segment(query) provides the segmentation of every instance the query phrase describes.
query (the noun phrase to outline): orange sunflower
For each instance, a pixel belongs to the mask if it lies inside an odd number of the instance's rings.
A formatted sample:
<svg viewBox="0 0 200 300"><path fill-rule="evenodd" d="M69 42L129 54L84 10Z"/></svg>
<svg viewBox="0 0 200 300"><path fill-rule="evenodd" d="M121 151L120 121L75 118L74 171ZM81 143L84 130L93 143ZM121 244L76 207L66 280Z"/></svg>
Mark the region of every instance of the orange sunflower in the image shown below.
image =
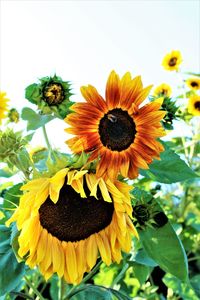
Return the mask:
<svg viewBox="0 0 200 300"><path fill-rule="evenodd" d="M87 103L76 103L71 107L74 112L68 115L65 120L71 127L66 129L67 132L76 136L70 139L66 142L74 153L79 153L83 151L91 154L90 161L97 159L97 175L103 177L116 178L120 172L123 177L128 177L132 179L138 177L138 168L148 169L148 164L150 164L154 158L159 159L159 153L163 151L163 147L156 139L165 135L164 129L162 128L161 121L165 115L165 112L159 110L163 101L152 102L140 107L140 105L147 97L152 87L150 86L143 88L141 77L138 76L132 79L128 71L121 79L113 70L107 80L105 99L100 95L94 87L90 85L81 87L81 92Z"/></svg>

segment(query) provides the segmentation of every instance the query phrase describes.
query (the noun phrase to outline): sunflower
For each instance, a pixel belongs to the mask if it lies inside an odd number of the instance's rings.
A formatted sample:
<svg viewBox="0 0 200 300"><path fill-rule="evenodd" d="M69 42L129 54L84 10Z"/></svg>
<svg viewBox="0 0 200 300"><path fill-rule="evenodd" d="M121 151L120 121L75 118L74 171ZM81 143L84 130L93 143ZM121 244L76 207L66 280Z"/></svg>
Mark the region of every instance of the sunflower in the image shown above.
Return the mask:
<svg viewBox="0 0 200 300"><path fill-rule="evenodd" d="M131 248L131 234L138 236L131 220L132 216L132 208L129 194L131 187L124 183L117 181L113 183L109 180L105 181L87 170L78 171L65 168L56 173L52 178L41 178L30 181L21 188L25 192L21 198L19 206L10 219L6 223L7 227L12 222L16 221L17 227L20 232L18 240L19 244L18 255L26 260L26 264L32 268L37 266L47 281L55 272L60 277L65 279L69 283L77 284L82 280L84 272L89 272L96 263L99 254L105 264L110 266L111 262L119 263L122 257L121 251L129 252Z"/></svg>
<svg viewBox="0 0 200 300"><path fill-rule="evenodd" d="M200 79L198 78L190 78L186 80L186 83L188 87L192 90L200 90Z"/></svg>
<svg viewBox="0 0 200 300"><path fill-rule="evenodd" d="M200 96L198 95L194 95L189 98L188 107L188 112L193 115L196 116L200 116Z"/></svg>
<svg viewBox="0 0 200 300"><path fill-rule="evenodd" d="M7 106L7 102L10 100L6 97L6 93L5 92L1 92L0 90L0 123L1 125L2 119L6 118L5 112L8 111Z"/></svg>
<svg viewBox="0 0 200 300"><path fill-rule="evenodd" d="M162 103L155 102L149 103L140 108L140 105L147 96L152 86L143 88L140 76L133 79L128 71L121 79L113 70L108 79L106 89L106 102L92 85L81 87L82 96L86 99L87 103L76 103L71 108L74 112L68 115L65 121L72 126L66 129L67 132L72 134L77 135L66 142L73 152L78 153L82 151L91 152L90 161L100 158L97 163L97 176L102 177L116 178L119 172L125 177L134 178L138 177L138 168L147 169L153 158L159 159L159 153L163 150L163 146L155 139L165 135L165 133L160 122L165 115L165 112L159 110Z"/></svg>
<svg viewBox="0 0 200 300"><path fill-rule="evenodd" d="M172 93L171 87L167 84L163 83L161 84L155 88L153 95L155 97L170 97Z"/></svg>
<svg viewBox="0 0 200 300"><path fill-rule="evenodd" d="M172 52L167 54L164 58L162 62L162 66L165 67L163 68L169 71L174 71L174 70L178 71L179 67L179 66L182 62L182 56L180 52L181 51L173 50Z"/></svg>

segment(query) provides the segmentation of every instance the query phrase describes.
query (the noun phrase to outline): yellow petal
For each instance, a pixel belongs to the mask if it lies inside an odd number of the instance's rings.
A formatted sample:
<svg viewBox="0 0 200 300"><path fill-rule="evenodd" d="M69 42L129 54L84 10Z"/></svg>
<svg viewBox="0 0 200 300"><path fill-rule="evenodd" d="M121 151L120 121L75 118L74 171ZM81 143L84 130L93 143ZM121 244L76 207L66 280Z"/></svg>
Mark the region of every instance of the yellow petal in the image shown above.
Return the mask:
<svg viewBox="0 0 200 300"><path fill-rule="evenodd" d="M78 277L77 263L76 259L76 255L73 243L69 242L67 242L66 245L66 260L67 272L72 283L75 283Z"/></svg>
<svg viewBox="0 0 200 300"><path fill-rule="evenodd" d="M106 185L103 179L104 178L100 178L99 183L99 187L101 191L103 197L105 201L110 202L112 202L112 200L110 196Z"/></svg>
<svg viewBox="0 0 200 300"><path fill-rule="evenodd" d="M87 263L90 269L94 268L93 267L96 263L98 252L97 244L96 239L94 234L92 235L87 239L86 246L87 244L86 249L86 257Z"/></svg>
<svg viewBox="0 0 200 300"><path fill-rule="evenodd" d="M103 262L105 262L107 266L111 264L111 253L110 246L106 235L103 230L102 232L95 234L96 240L100 254L102 258Z"/></svg>

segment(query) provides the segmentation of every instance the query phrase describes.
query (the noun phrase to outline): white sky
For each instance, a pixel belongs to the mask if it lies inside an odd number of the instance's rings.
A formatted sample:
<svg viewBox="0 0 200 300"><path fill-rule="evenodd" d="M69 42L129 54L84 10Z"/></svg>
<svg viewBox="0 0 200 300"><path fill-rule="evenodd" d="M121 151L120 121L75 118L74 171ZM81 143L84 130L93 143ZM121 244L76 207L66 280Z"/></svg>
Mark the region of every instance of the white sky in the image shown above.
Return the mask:
<svg viewBox="0 0 200 300"><path fill-rule="evenodd" d="M14 106L21 110L24 106L31 106L28 101L24 99L24 90L27 85L36 82L39 77L53 75L55 72L64 79L72 81L74 90L73 100L80 101L81 97L79 90L81 85L92 84L103 94L109 72L114 69L121 75L129 70L134 75L142 75L144 85L152 84L156 85L165 82L173 86L177 85L176 73L165 71L161 66L161 62L164 55L174 49L180 50L184 59L182 66L182 71L200 72L200 1L196 0L166 0L99 1L49 1L45 0L21 1L1 0L1 36L0 77L1 90L6 91ZM68 135L62 131L66 127L63 121L56 120L46 126L52 143L65 150L64 141ZM38 129L34 139L34 144L39 144L41 136Z"/></svg>

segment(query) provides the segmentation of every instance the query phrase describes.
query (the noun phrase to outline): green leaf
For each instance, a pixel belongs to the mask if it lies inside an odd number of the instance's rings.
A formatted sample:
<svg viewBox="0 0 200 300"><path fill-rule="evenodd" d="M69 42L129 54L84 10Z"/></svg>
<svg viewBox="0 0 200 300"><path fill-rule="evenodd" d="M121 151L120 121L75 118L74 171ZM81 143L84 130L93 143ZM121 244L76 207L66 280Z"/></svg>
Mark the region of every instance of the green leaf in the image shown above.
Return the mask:
<svg viewBox="0 0 200 300"><path fill-rule="evenodd" d="M20 189L22 185L22 183L19 183L15 185L5 192L4 198L4 202L3 207L8 208L13 208L11 209L15 208L15 206L14 204L18 205L19 203L19 199L21 194L22 196L22 191Z"/></svg>
<svg viewBox="0 0 200 300"><path fill-rule="evenodd" d="M52 299L54 300L58 300L59 289L58 284L58 278L57 280L56 276L53 276L50 281L51 286L50 287L50 294Z"/></svg>
<svg viewBox="0 0 200 300"><path fill-rule="evenodd" d="M24 120L28 121L27 128L27 130L35 130L41 127L55 118L54 116L50 115L44 115L37 113L33 110L30 108L26 107L24 108L23 108L21 116L23 120Z"/></svg>
<svg viewBox="0 0 200 300"><path fill-rule="evenodd" d="M190 75L200 77L200 74L191 72L186 72L184 73Z"/></svg>
<svg viewBox="0 0 200 300"><path fill-rule="evenodd" d="M149 165L149 169L147 170L141 170L140 173L144 176L150 178L155 181L168 184L183 181L185 180L194 178L199 177L198 175L194 173L194 172L174 151L170 149L167 149L163 152L162 152L160 156L161 160L155 160Z"/></svg>
<svg viewBox="0 0 200 300"><path fill-rule="evenodd" d="M135 257L134 256L134 261L135 261L140 264L142 264L146 266L153 267L157 266L157 264L154 260L149 257L144 249L140 249L137 253Z"/></svg>
<svg viewBox="0 0 200 300"><path fill-rule="evenodd" d="M200 298L200 274L196 275L190 279L190 283L194 290L197 296Z"/></svg>
<svg viewBox="0 0 200 300"><path fill-rule="evenodd" d="M36 104L37 104L37 98L39 95L39 93L38 84L34 83L30 85L25 89L25 98L28 99L31 103Z"/></svg>
<svg viewBox="0 0 200 300"><path fill-rule="evenodd" d="M165 271L175 276L181 280L184 281L188 279L188 270L187 257L185 251L179 238L176 234L172 226L169 222L163 226L159 228L155 228L147 227L144 230L138 229L138 232L141 239L142 244L146 252L149 256L152 259ZM163 211L158 204L157 204L158 211Z"/></svg>
<svg viewBox="0 0 200 300"><path fill-rule="evenodd" d="M73 296L68 299L77 300L113 300L112 295L109 289L108 289L101 287L93 285L87 285L83 287L79 292L77 291L76 295Z"/></svg>
<svg viewBox="0 0 200 300"><path fill-rule="evenodd" d="M130 300L133 298L131 298L123 293L124 292L112 289L111 291L114 296L119 300Z"/></svg>
<svg viewBox="0 0 200 300"><path fill-rule="evenodd" d="M195 292L189 282L181 282L180 280L173 276L169 274L166 274L163 279L164 284L169 288L171 288L174 292L174 294L178 294L181 299L188 300L199 300L199 297L196 296ZM198 283L199 285L199 282Z"/></svg>
<svg viewBox="0 0 200 300"><path fill-rule="evenodd" d="M25 272L25 267L24 263L18 263L14 254L12 248L10 244L11 229L3 225L0 225L0 271L1 269L0 276L0 296L2 296L7 293L8 293L17 287L20 283Z"/></svg>
<svg viewBox="0 0 200 300"><path fill-rule="evenodd" d="M147 266L133 262L130 263L130 264L133 268L133 273L135 278L137 278L141 285L144 283L145 283L149 276L150 270L151 269Z"/></svg>
<svg viewBox="0 0 200 300"><path fill-rule="evenodd" d="M0 172L0 177L2 177L9 178L13 176L14 174L15 173L11 172L11 170L7 168L3 168L5 169L1 169Z"/></svg>

